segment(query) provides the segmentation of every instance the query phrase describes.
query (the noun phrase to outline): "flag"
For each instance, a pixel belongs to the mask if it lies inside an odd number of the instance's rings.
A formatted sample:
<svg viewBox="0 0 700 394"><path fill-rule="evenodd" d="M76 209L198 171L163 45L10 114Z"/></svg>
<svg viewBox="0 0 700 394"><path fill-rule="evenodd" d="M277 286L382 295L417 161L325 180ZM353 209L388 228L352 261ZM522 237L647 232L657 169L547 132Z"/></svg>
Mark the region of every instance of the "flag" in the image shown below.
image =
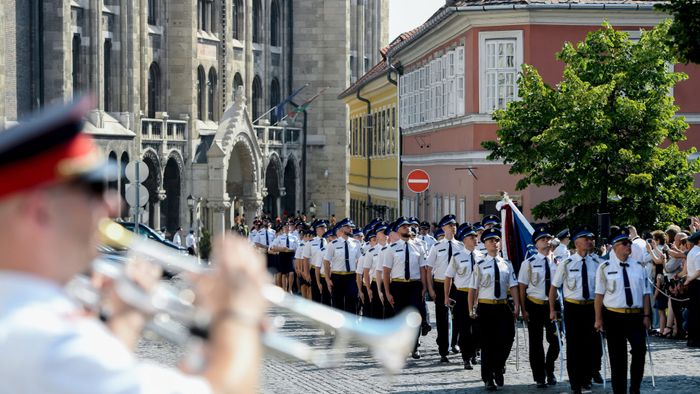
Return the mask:
<svg viewBox="0 0 700 394"><path fill-rule="evenodd" d="M310 85L307 83L295 91L283 101L278 104L275 108L276 119L279 120L284 116L284 109L287 103L288 103L305 88Z"/></svg>
<svg viewBox="0 0 700 394"><path fill-rule="evenodd" d="M512 263L516 274L518 273L521 263L533 253L537 253L532 242L532 236L534 229L526 219L522 213L505 192L502 200L496 206L501 211L502 225L502 249L503 257Z"/></svg>
<svg viewBox="0 0 700 394"><path fill-rule="evenodd" d="M294 120L296 116L300 113L302 113L307 110L311 103L323 93L327 88L323 88L315 95L305 102L288 113L288 117L292 120Z"/></svg>

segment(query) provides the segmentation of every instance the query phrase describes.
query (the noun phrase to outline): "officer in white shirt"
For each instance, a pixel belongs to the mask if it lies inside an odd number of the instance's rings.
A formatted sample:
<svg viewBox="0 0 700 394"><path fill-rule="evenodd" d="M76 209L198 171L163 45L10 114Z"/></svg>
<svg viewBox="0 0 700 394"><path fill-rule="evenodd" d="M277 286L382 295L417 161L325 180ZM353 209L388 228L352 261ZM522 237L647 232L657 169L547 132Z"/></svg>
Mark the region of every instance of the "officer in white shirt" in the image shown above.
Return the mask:
<svg viewBox="0 0 700 394"><path fill-rule="evenodd" d="M78 394L97 393L104 394L169 393L256 392L260 369L262 348L259 328L266 310L260 287L268 280L261 258L244 242L231 238L216 243L215 252L219 256L215 274L202 279L204 285L217 290L216 297L205 299L208 293L196 294L212 317L209 340L203 343L207 361L198 372L191 374L138 359L133 352L148 317L115 296L114 282L93 282L111 311L102 314L103 322L74 301L65 287L75 276L90 269L92 262L97 256L99 224L118 214L119 197L116 190L105 190L109 182L118 180L118 165L106 161L90 136L82 132L90 106L90 100L84 100L65 108L54 109L0 133L0 222L0 247L4 255L0 260L0 389L4 393ZM129 262L135 266L127 271L146 292L161 276L144 266L149 263Z"/></svg>
<svg viewBox="0 0 700 394"><path fill-rule="evenodd" d="M299 283L300 291L303 297L307 299L312 299L311 290L311 283L309 279L309 271L304 262L303 253L306 244L312 240L315 234L313 230L302 229L301 231L302 237L295 251L294 257L295 271L297 282Z"/></svg>
<svg viewBox="0 0 700 394"><path fill-rule="evenodd" d="M387 245L387 237L385 234L387 226L383 223L378 223L374 229L368 236L371 240L373 236L377 241L367 251L363 260L363 275L364 285L369 289L368 293L370 300L369 316L378 319L383 319L385 310L384 303L384 293L382 284L383 266L381 260L381 252Z"/></svg>
<svg viewBox="0 0 700 394"><path fill-rule="evenodd" d="M356 313L356 306L358 295L358 290L355 279L356 275L357 262L360 256L360 250L361 246L359 242L350 237L354 224L347 217L336 224L336 233L337 239L329 244L326 250L323 263L327 274L325 279L333 300L333 307L352 313Z"/></svg>
<svg viewBox="0 0 700 394"><path fill-rule="evenodd" d="M249 243L252 245L256 246L258 229L260 227L260 223L261 223L258 219L254 219L253 226L249 233L248 238Z"/></svg>
<svg viewBox="0 0 700 394"><path fill-rule="evenodd" d="M257 237L255 241L256 246L264 253L266 254L268 270L275 275L276 284L281 285L279 273L277 254L270 252L270 247L276 236L276 232L271 228L271 224L267 219L263 219L260 227L257 233Z"/></svg>
<svg viewBox="0 0 700 394"><path fill-rule="evenodd" d="M599 266L600 262L597 256L589 253L593 246L594 234L585 226L579 226L571 232L571 239L575 247L575 253L558 264L556 271L552 280L549 295L550 320L554 321L558 319L557 312L558 307L557 298L558 289L562 289L563 293L564 322L566 329L567 370L571 387L573 393L581 393L583 389L590 390L592 378L595 382L603 383L600 373L600 344L599 336L593 327L595 320L594 300L595 294L595 274Z"/></svg>
<svg viewBox="0 0 700 394"><path fill-rule="evenodd" d="M426 262L426 266L427 270L426 275L428 292L435 303L435 308L437 331L437 344L442 363L449 362L447 356L449 352L449 308L446 306L450 298L449 294L453 293L449 287L445 290L445 272L452 259L452 256L461 249L460 244L454 237L456 229L456 220L455 215L449 214L440 219L439 226L445 233L445 238L435 244L429 253Z"/></svg>
<svg viewBox="0 0 700 394"><path fill-rule="evenodd" d="M445 279L444 294L445 304L449 306L449 290L454 284L455 290L452 296L455 302L452 308L454 313L453 330L457 330L459 337L459 344L465 370L473 369L472 364L475 364L476 338L472 332L472 322L469 311L468 302L469 286L474 268L479 261L483 260L483 255L476 249L476 232L472 226L459 227L463 229L457 233L456 240L463 242L464 248L454 254L445 272Z"/></svg>
<svg viewBox="0 0 700 394"><path fill-rule="evenodd" d="M321 270L323 258L323 254L325 250L326 240L323 236L327 230L328 224L325 220L316 220L311 224L316 236L310 241L305 244L303 251L304 264L305 268L308 273L308 278L312 285L312 300L318 302L322 302L322 295L325 279L321 279Z"/></svg>
<svg viewBox="0 0 700 394"><path fill-rule="evenodd" d="M625 393L627 388L627 341L631 346L630 393L639 393L643 376L646 350L645 343L646 330L650 327L651 312L650 299L651 291L645 270L641 263L630 258L632 245L627 228L621 228L611 235L611 242L613 249L607 262L601 264L596 274L595 301L595 311L596 315L595 328L600 331L605 330L609 353L612 385L614 393Z"/></svg>
<svg viewBox="0 0 700 394"><path fill-rule="evenodd" d="M487 253L485 245L481 241L481 236L485 229L481 222L477 222L473 224L473 226L477 235L477 245L476 249L483 254Z"/></svg>
<svg viewBox="0 0 700 394"><path fill-rule="evenodd" d="M371 311L370 288L365 283L364 276L365 272L364 268L365 260L371 260L371 256L367 253L377 243L376 239L376 235L373 230L366 226L366 230L362 230L356 229L353 234L360 231L366 241L362 243L360 250L360 256L356 265L356 283L358 290L359 300L358 315L370 317ZM357 239L357 235L355 235L356 241Z"/></svg>
<svg viewBox="0 0 700 394"><path fill-rule="evenodd" d="M294 255L298 245L299 239L292 234L295 226L291 221L281 228L281 233L275 238L270 246L271 252L278 254L278 266L279 274L281 277L281 287L287 292L292 293L295 272L294 267Z"/></svg>
<svg viewBox="0 0 700 394"><path fill-rule="evenodd" d="M570 253L568 247L571 241L570 230L567 228L557 233L556 237L552 240L552 244L556 247L553 252L558 261L563 261L570 256Z"/></svg>
<svg viewBox="0 0 700 394"><path fill-rule="evenodd" d="M694 245L688 254L686 260L687 278L685 283L688 287L688 296L690 300L688 303L688 337L687 346L695 348L700 347L700 230L690 236L687 240L690 244Z"/></svg>
<svg viewBox="0 0 700 394"><path fill-rule="evenodd" d="M523 318L528 324L529 359L534 381L536 382L538 388L545 388L549 385L557 384L554 374L555 363L559 354L559 345L554 322L550 319L548 298L550 293L552 279L557 269L554 257L551 252L550 243L553 237L545 226L537 226L532 236L532 241L539 253L524 261L521 265L518 277L521 308ZM549 345L545 356L543 345L543 330L547 333L545 337Z"/></svg>
<svg viewBox="0 0 700 394"><path fill-rule="evenodd" d="M173 237L173 243L174 243L179 246L182 246L181 234L183 230L182 227L178 227Z"/></svg>
<svg viewBox="0 0 700 394"><path fill-rule="evenodd" d="M393 225L393 230L399 236L398 240L390 244L383 254L383 264L384 270L383 274L384 286L386 300L395 313L399 313L404 309L411 306L419 309L424 288L421 276L421 267L424 263L425 256L421 246L417 242L410 240L409 229L411 221L404 217L400 217ZM411 356L415 359L420 359L421 355L418 349L418 336Z"/></svg>
<svg viewBox="0 0 700 394"><path fill-rule="evenodd" d="M476 312L472 316L479 326L479 332L481 348L481 377L488 391L496 391L498 386L504 386L504 370L506 361L510 353L515 336L514 320L519 314L520 305L518 291L518 283L511 263L499 256L501 232L497 229L491 228L482 232L481 239L486 248L487 254L483 260L476 265L469 288L469 310L473 311L476 304ZM507 300L509 290L514 302L514 311L510 310Z"/></svg>
<svg viewBox="0 0 700 394"><path fill-rule="evenodd" d="M426 221L421 222L419 227L420 233L417 238L424 242L426 247L426 251L430 251L433 246L437 241L430 233L430 224Z"/></svg>
<svg viewBox="0 0 700 394"><path fill-rule="evenodd" d="M196 240L194 235L194 231L195 230L191 229L186 237L186 247L190 255L196 255Z"/></svg>

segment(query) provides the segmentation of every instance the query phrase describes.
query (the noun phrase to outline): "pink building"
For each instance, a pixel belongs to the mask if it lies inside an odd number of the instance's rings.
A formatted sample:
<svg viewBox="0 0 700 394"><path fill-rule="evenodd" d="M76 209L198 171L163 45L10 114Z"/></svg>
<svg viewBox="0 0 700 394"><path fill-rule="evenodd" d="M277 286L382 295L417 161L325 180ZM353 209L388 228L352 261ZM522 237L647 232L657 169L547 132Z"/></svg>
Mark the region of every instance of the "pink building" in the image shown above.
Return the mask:
<svg viewBox="0 0 700 394"><path fill-rule="evenodd" d="M449 1L419 28L396 39L386 56L392 64L400 64L403 72L399 85L399 113L403 139L401 157L402 179L413 169L420 168L430 173L431 185L428 191L419 195L410 192L402 181L402 213L437 221L446 213L455 213L459 221L477 221L485 214L495 212L495 202L500 199L500 191L506 191L523 209L524 214L531 220L531 207L557 194L556 188L531 188L521 191L515 191L516 178L508 173L509 166L485 159L488 153L481 146L482 141L495 139L497 126L490 115L495 108L504 108L507 103L517 98L517 74L523 62L534 65L547 83L554 84L562 78L563 64L554 58L567 40L575 43L583 40L589 31L599 29L605 19L619 30L629 32L632 39L640 37L640 29L653 27L668 16L653 10L653 1L580 0L575 2L543 0L483 0L479 1ZM700 67L679 65L675 69L689 74L689 79L678 84L674 90L676 101L690 126L684 146L700 146L700 100L693 100L693 92L700 92Z"/></svg>

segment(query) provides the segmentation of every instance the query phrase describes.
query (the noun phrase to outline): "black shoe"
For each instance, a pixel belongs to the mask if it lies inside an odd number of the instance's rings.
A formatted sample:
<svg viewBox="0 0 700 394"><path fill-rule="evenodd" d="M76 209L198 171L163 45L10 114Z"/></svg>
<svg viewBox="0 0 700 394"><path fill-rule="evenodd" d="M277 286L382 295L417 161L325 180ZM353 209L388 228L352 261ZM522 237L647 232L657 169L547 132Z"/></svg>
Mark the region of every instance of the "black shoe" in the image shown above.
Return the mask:
<svg viewBox="0 0 700 394"><path fill-rule="evenodd" d="M546 388L548 387L546 383L543 381L539 381L541 382L536 382L536 387L539 388Z"/></svg>
<svg viewBox="0 0 700 394"><path fill-rule="evenodd" d="M554 375L547 377L547 385L554 386L552 385L556 385L557 381Z"/></svg>
<svg viewBox="0 0 700 394"><path fill-rule="evenodd" d="M465 362L464 360L464 369L467 370L473 370L473 368L470 362L468 361L470 360L466 360Z"/></svg>
<svg viewBox="0 0 700 394"><path fill-rule="evenodd" d="M461 353L461 349L457 344L456 346L452 346L451 351L453 354L457 354Z"/></svg>
<svg viewBox="0 0 700 394"><path fill-rule="evenodd" d="M479 362L476 357L477 356L473 356L470 361L472 365L476 365L480 363Z"/></svg>
<svg viewBox="0 0 700 394"><path fill-rule="evenodd" d="M639 388L635 389L634 389L630 387L629 392L629 394L640 394L640 390Z"/></svg>
<svg viewBox="0 0 700 394"><path fill-rule="evenodd" d="M497 388L493 380L488 380L490 381L485 382L485 386L487 391L497 391Z"/></svg>
<svg viewBox="0 0 700 394"><path fill-rule="evenodd" d="M592 388L592 387L591 383L586 383L582 385L582 388L585 390L591 390Z"/></svg>
<svg viewBox="0 0 700 394"><path fill-rule="evenodd" d="M422 336L426 336L432 329L432 327L430 325L426 324L427 325L423 325L422 328L421 332Z"/></svg>
<svg viewBox="0 0 700 394"><path fill-rule="evenodd" d="M571 393L574 394L582 394L582 392L581 388L572 388Z"/></svg>
<svg viewBox="0 0 700 394"><path fill-rule="evenodd" d="M496 383L499 387L503 387L504 385L504 375L501 373L495 373L494 378L494 379Z"/></svg>
<svg viewBox="0 0 700 394"><path fill-rule="evenodd" d="M448 358L446 357L448 356L441 356L440 361L440 363L448 363L450 362Z"/></svg>
<svg viewBox="0 0 700 394"><path fill-rule="evenodd" d="M594 383L599 384L603 384L604 382L603 378L600 373L601 372L595 372L592 378Z"/></svg>
<svg viewBox="0 0 700 394"><path fill-rule="evenodd" d="M417 351L414 351L411 355L412 358L417 360L418 359L422 358L421 357L420 351L416 350Z"/></svg>

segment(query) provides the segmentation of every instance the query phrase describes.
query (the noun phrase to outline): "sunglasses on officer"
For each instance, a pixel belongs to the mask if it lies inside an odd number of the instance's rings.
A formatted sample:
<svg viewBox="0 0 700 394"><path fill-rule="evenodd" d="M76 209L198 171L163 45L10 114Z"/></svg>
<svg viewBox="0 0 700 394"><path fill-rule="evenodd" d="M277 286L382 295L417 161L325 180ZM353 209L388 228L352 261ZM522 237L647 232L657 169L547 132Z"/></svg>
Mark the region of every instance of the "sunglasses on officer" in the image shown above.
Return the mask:
<svg viewBox="0 0 700 394"><path fill-rule="evenodd" d="M624 246L629 246L633 243L629 240L621 240L623 241L619 241L619 245L620 244Z"/></svg>

